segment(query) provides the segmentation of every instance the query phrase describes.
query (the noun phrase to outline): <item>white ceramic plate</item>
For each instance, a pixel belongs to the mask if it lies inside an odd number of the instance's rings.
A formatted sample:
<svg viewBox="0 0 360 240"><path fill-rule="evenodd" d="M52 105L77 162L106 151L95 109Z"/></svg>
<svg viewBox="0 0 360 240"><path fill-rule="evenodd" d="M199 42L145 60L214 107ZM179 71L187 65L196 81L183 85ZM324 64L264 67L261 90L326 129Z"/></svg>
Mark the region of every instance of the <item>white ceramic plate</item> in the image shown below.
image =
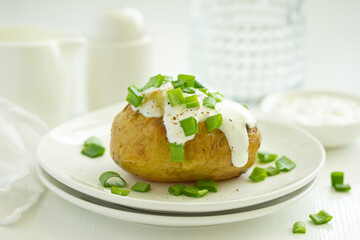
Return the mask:
<svg viewBox="0 0 360 240"><path fill-rule="evenodd" d="M264 182L256 183L247 180L251 170L236 179L218 182L219 193L209 193L204 197L197 199L181 196L177 197L170 195L167 191L169 184L163 183L151 183L152 189L147 193L131 192L127 197L111 194L108 189L103 188L98 181L98 177L105 171L117 171L131 186L140 180L124 171L114 163L109 154L109 147L104 156L92 159L80 154L84 140L90 136L94 135L99 137L103 140L104 146L109 146L111 123L116 114L122 110L125 104L120 104L98 111L94 112L68 122L58 127L45 136L39 144L38 151L41 166L53 177L62 183L78 191L96 198L125 206L149 211L174 212L182 213L187 212L213 212L239 208L257 204L281 197L297 190L311 181L319 172L325 161L325 153L321 144L311 135L300 129L277 123L267 122L259 122L258 126L263 136L262 149L268 150L272 152L285 155L292 159L298 166L291 171L267 178ZM265 165L261 164L264 168L275 163Z"/></svg>
<svg viewBox="0 0 360 240"><path fill-rule="evenodd" d="M248 207L231 210L212 213L186 214L172 214L148 212L125 207L97 199L74 190L64 185L57 181L49 175L40 167L38 167L38 174L40 179L49 189L62 198L80 207L96 213L117 219L132 222L151 225L173 227L195 227L222 224L246 220L267 215L282 209L291 205L300 199L314 187L318 178L316 178L298 190L282 197L263 203Z"/></svg>

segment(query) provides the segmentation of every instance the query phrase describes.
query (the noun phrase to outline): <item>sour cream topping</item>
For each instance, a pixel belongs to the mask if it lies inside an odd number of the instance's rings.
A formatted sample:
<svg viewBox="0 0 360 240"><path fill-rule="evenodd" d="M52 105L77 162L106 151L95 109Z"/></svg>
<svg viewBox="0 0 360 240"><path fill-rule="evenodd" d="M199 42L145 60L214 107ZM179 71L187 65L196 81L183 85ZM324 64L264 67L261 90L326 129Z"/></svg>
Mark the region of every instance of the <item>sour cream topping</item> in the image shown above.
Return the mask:
<svg viewBox="0 0 360 240"><path fill-rule="evenodd" d="M225 134L231 150L232 156L232 164L236 167L242 167L248 162L248 152L249 142L246 125L247 126L252 129L256 123L255 117L243 106L237 103L224 99L216 104L216 109L211 109L201 104L207 95L197 89L195 93L200 104L200 108L186 108L185 104L177 105L172 107L167 97L166 91L173 88L172 83L167 83L157 88L152 88L144 90L142 93L145 99L148 96L157 92L157 99L164 99L163 105L153 100L146 101L137 108L132 107L135 112L137 110L146 117L159 117L163 116L163 122L166 128L168 141L171 143L184 144L195 137L195 134L186 137L180 123L180 121L192 116L196 118L198 123L206 120L207 117L220 113L224 119L219 129ZM192 95L184 93L184 97Z"/></svg>

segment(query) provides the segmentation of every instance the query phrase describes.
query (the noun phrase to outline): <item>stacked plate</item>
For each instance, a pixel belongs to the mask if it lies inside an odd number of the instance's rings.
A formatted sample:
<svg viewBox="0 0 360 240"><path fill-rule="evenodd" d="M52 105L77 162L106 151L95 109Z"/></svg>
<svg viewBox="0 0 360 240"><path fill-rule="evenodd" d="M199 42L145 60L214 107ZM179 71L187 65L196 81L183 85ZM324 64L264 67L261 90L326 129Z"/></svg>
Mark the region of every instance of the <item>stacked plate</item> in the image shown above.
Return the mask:
<svg viewBox="0 0 360 240"><path fill-rule="evenodd" d="M104 146L109 146L111 124L115 115L123 109L124 104L118 104L89 114L66 123L54 129L43 138L38 148L40 163L38 173L41 180L50 190L66 200L78 206L100 214L127 221L162 226L173 226L180 227L213 225L250 219L272 213L294 203L312 189L325 159L325 153L321 144L311 135L301 129L278 123L259 120L258 125L263 137L261 150L288 156L298 165L292 171L271 177L260 183L255 183L247 180L252 169L238 178L230 180L218 182L219 193L208 193L205 197L197 199L181 196L176 197L169 194L167 190L170 184L162 183L151 183L151 191L146 193L132 192L126 197L112 194L108 189L102 187L98 180L99 176L106 171L114 171L119 173L127 182L130 187L140 180L124 171L114 163L110 156L108 147L104 156L92 159L80 154L84 140L90 136L96 136L102 139ZM262 167L266 167L275 163L264 164L256 163Z"/></svg>

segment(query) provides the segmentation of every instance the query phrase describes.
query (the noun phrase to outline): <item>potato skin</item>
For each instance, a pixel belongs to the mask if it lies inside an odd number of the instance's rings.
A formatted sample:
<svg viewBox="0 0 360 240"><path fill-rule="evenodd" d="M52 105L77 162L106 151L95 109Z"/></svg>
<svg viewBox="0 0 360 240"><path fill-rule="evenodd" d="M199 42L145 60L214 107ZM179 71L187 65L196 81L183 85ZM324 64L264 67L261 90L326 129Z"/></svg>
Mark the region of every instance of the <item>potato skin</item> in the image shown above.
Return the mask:
<svg viewBox="0 0 360 240"><path fill-rule="evenodd" d="M166 129L162 122L162 117L156 118L146 118L141 113L133 111L130 105L127 105L124 110L117 115L114 120L111 132L110 152L112 157L116 163L126 171L143 179L158 182L182 182L195 181L201 179L223 180L240 176L243 173L254 164L257 155L257 151L260 146L261 136L257 128L248 129L249 145L248 151L249 155L248 162L244 167L238 168L232 165L230 148L226 138L223 132L217 129L210 133L207 133L206 123L201 121L198 125L199 131L192 140L185 143L185 157L186 161L182 163L171 161L169 145L166 135Z"/></svg>

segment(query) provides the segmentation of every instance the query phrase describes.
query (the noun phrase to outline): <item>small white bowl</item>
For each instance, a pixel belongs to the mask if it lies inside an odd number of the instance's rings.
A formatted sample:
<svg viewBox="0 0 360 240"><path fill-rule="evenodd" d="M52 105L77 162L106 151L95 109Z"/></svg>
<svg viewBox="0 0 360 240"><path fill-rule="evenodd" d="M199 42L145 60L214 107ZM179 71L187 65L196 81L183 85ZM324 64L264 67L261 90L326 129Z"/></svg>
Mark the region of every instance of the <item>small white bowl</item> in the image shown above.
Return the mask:
<svg viewBox="0 0 360 240"><path fill-rule="evenodd" d="M275 107L285 103L290 102L290 99L303 98L309 99L312 97L326 96L333 99L344 99L344 101L350 101L359 106L358 112L360 109L360 97L344 93L328 91L318 91L301 90L297 91L291 91L273 94L263 99L260 105L261 113L265 118L289 123L297 125L308 131L318 138L323 145L328 148L347 145L356 140L360 135L360 119L356 118L356 120L349 123L336 123L319 125L308 123L295 119L286 119L287 117L283 115L285 113L274 110ZM316 107L325 108L331 105L313 103ZM317 121L316 117L320 115L314 111L314 121ZM306 102L311 104L311 101ZM303 119L302 117L297 119ZM310 107L315 107L313 106L307 106Z"/></svg>

